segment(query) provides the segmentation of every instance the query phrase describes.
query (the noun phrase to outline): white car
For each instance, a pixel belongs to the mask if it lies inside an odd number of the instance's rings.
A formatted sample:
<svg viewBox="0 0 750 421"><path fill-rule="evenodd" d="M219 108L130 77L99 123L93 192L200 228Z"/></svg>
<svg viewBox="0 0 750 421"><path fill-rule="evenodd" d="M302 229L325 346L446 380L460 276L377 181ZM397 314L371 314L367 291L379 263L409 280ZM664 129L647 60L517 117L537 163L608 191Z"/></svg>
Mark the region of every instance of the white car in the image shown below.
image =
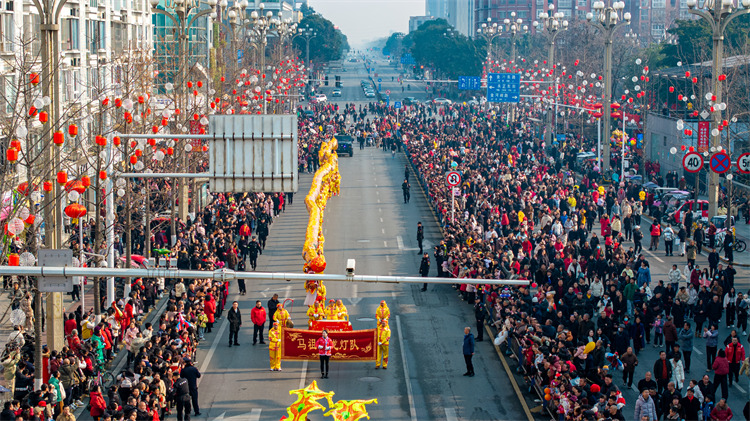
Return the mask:
<svg viewBox="0 0 750 421"><path fill-rule="evenodd" d="M332 92L332 97L341 97L342 93L341 89L334 89Z"/></svg>
<svg viewBox="0 0 750 421"><path fill-rule="evenodd" d="M317 94L312 98L311 102L316 103L322 103L327 101L327 96L324 94Z"/></svg>
<svg viewBox="0 0 750 421"><path fill-rule="evenodd" d="M433 101L433 103L441 105L448 105L452 104L452 101L446 98L435 98Z"/></svg>
<svg viewBox="0 0 750 421"><path fill-rule="evenodd" d="M365 93L365 97L370 98L375 97L375 93L372 91L366 91Z"/></svg>

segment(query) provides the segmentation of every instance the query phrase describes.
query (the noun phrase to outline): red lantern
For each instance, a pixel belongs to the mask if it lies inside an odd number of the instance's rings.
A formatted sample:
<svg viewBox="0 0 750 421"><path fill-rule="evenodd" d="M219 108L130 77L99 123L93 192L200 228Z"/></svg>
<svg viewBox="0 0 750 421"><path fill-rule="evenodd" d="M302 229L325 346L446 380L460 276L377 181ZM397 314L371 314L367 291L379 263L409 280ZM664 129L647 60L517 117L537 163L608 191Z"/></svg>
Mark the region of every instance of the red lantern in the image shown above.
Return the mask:
<svg viewBox="0 0 750 421"><path fill-rule="evenodd" d="M76 136L78 133L78 128L76 124L70 124L68 128L68 132L70 136Z"/></svg>
<svg viewBox="0 0 750 421"><path fill-rule="evenodd" d="M693 77L692 79L692 83L694 83L694 84L698 82L698 81L697 77Z"/></svg>
<svg viewBox="0 0 750 421"><path fill-rule="evenodd" d="M160 128L156 125L152 126L152 131L154 134L158 133L159 129Z"/></svg>
<svg viewBox="0 0 750 421"><path fill-rule="evenodd" d="M30 214L28 218L24 220L25 223L29 225L33 225L35 221L35 215L32 214L31 216Z"/></svg>
<svg viewBox="0 0 750 421"><path fill-rule="evenodd" d="M120 98L116 98L115 101L115 107L120 108L122 105L122 100Z"/></svg>
<svg viewBox="0 0 750 421"><path fill-rule="evenodd" d="M137 156L133 155L129 157L130 164L136 164L138 160Z"/></svg>
<svg viewBox="0 0 750 421"><path fill-rule="evenodd" d="M669 92L672 93L674 92L675 88L672 86L669 87Z"/></svg>
<svg viewBox="0 0 750 421"><path fill-rule="evenodd" d="M141 157L143 153L141 149L137 149L135 150L135 154L137 157Z"/></svg>
<svg viewBox="0 0 750 421"><path fill-rule="evenodd" d="M686 150L686 146L685 145L681 145L681 151L685 151Z"/></svg>
<svg viewBox="0 0 750 421"><path fill-rule="evenodd" d="M197 83L197 87L200 88L203 86L203 82L202 81L198 81Z"/></svg>
<svg viewBox="0 0 750 421"><path fill-rule="evenodd" d="M692 146L690 146L689 149L690 152L693 152L694 151L694 147Z"/></svg>
<svg viewBox="0 0 750 421"><path fill-rule="evenodd" d="M726 75L724 74L720 74L718 77L719 81L725 81L726 79Z"/></svg>
<svg viewBox="0 0 750 421"><path fill-rule="evenodd" d="M78 192L79 194L83 194L85 191L85 186L84 186L82 181L78 180L71 180L65 184L65 189L67 192L74 191Z"/></svg>
<svg viewBox="0 0 750 421"><path fill-rule="evenodd" d="M89 177L85 175L81 177L81 182L84 187L88 188L91 184L90 177Z"/></svg>
<svg viewBox="0 0 750 421"><path fill-rule="evenodd" d="M45 181L43 184L43 189L45 192L49 192L52 191L53 187L53 185L51 181Z"/></svg>
<svg viewBox="0 0 750 421"><path fill-rule="evenodd" d="M711 97L711 101L715 102L717 98L716 95L712 95Z"/></svg>
<svg viewBox="0 0 750 421"><path fill-rule="evenodd" d="M37 111L37 109L35 107L31 106L29 110L29 116L32 117L36 115Z"/></svg>
<svg viewBox="0 0 750 421"><path fill-rule="evenodd" d="M87 211L85 207L81 204L77 203L72 203L66 207L64 211L67 216L71 218L78 219L86 215Z"/></svg>
<svg viewBox="0 0 750 421"><path fill-rule="evenodd" d="M171 155L170 156L174 154L174 148L172 147L168 147L167 150L167 155Z"/></svg>
<svg viewBox="0 0 750 421"><path fill-rule="evenodd" d="M18 159L18 150L14 148L9 148L6 152L6 156L7 160L11 163L15 163Z"/></svg>
<svg viewBox="0 0 750 421"><path fill-rule="evenodd" d="M119 136L114 136L113 139L113 144L116 146L120 146L121 142L121 140Z"/></svg>
<svg viewBox="0 0 750 421"><path fill-rule="evenodd" d="M56 179L58 184L63 185L65 185L67 182L68 181L67 174L65 171L60 171L57 173L57 177Z"/></svg>
<svg viewBox="0 0 750 421"><path fill-rule="evenodd" d="M102 180L106 180L107 176L107 175L106 171L100 171L99 174L99 178Z"/></svg>
<svg viewBox="0 0 750 421"><path fill-rule="evenodd" d="M148 140L148 144L153 147L155 146L156 140L153 138L149 138Z"/></svg>
<svg viewBox="0 0 750 421"><path fill-rule="evenodd" d="M39 121L42 123L46 123L48 120L48 113L44 111L43 111L39 113Z"/></svg>
<svg viewBox="0 0 750 421"><path fill-rule="evenodd" d="M40 75L37 73L30 73L30 80L31 84L35 85L39 83L40 81Z"/></svg>
<svg viewBox="0 0 750 421"><path fill-rule="evenodd" d="M193 86L193 83L190 81L187 82L187 87L190 88L194 87Z"/></svg>
<svg viewBox="0 0 750 421"><path fill-rule="evenodd" d="M198 115L197 113L193 115L193 119L194 121L198 121L200 118L199 113Z"/></svg>
<svg viewBox="0 0 750 421"><path fill-rule="evenodd" d="M8 265L11 266L19 266L20 264L20 257L17 253L13 253L8 255ZM6 228L7 230L7 226L6 224Z"/></svg>
<svg viewBox="0 0 750 421"><path fill-rule="evenodd" d="M683 95L681 94L678 95L678 100L681 101L683 100Z"/></svg>
<svg viewBox="0 0 750 421"><path fill-rule="evenodd" d="M685 77L688 78L690 78L690 74L691 75L690 71L686 71L685 73Z"/></svg>
<svg viewBox="0 0 750 421"><path fill-rule="evenodd" d="M64 142L64 135L62 131L57 131L53 133L53 143L58 146L62 146Z"/></svg>

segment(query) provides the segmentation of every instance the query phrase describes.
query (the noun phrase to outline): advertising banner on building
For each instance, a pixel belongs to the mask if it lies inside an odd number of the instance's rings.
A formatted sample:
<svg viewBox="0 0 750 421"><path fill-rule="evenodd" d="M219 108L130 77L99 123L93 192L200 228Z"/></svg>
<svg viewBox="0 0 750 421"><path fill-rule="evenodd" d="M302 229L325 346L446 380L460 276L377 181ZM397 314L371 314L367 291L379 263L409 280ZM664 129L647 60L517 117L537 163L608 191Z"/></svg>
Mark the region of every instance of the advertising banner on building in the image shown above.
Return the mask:
<svg viewBox="0 0 750 421"><path fill-rule="evenodd" d="M329 331L329 337L333 340L332 360L347 361L372 361L376 359L376 329L348 331ZM281 360L317 360L320 356L315 342L321 337L321 331L294 329L282 329Z"/></svg>
<svg viewBox="0 0 750 421"><path fill-rule="evenodd" d="M698 121L698 129L697 152L702 153L709 150L709 137L710 123L707 121Z"/></svg>

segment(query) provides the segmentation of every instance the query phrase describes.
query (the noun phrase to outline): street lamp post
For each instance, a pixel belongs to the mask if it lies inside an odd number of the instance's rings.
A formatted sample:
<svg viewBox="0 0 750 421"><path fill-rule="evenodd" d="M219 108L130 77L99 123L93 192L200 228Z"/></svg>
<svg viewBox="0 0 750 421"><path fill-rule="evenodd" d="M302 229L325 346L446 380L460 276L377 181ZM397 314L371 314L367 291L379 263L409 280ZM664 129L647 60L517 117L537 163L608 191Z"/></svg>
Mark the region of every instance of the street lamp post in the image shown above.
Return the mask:
<svg viewBox="0 0 750 421"><path fill-rule="evenodd" d="M522 18L513 19L516 17L516 12L511 12L511 18L506 18L503 22L505 25L505 31L511 35L511 57L510 64L511 66L515 63L516 57L516 42L517 36L525 34L528 30L528 26L523 24Z"/></svg>
<svg viewBox="0 0 750 421"><path fill-rule="evenodd" d="M494 24L488 16L486 23L482 23L480 28L477 29L477 34L483 38L487 45L487 66L486 73L492 73L492 65L494 64L493 57L493 41L502 34L502 26L499 26L495 21Z"/></svg>
<svg viewBox="0 0 750 421"><path fill-rule="evenodd" d="M612 51L613 37L615 30L622 26L630 24L631 16L629 12L622 13L625 6L624 1L616 1L610 6L606 6L603 0L596 0L593 5L594 12L587 13L586 18L589 23L601 31L605 37L604 74L603 110L603 150L602 171L609 171L611 166L610 159L611 116L612 78Z"/></svg>
<svg viewBox="0 0 750 421"><path fill-rule="evenodd" d="M265 55L267 43L267 37L274 24L275 26L278 22L273 16L273 12L267 11L264 15L264 4L260 3L259 7L260 13L255 10L251 12L252 27L249 29L255 39L260 64L259 68L261 72L260 82L263 83L262 89L264 92L266 88L264 83L266 69L265 60ZM263 114L267 114L267 105L268 101L264 94L263 105Z"/></svg>
<svg viewBox="0 0 750 421"><path fill-rule="evenodd" d="M543 12L540 16L541 23L536 21L531 24L536 28L542 30L541 32L546 36L548 43L548 68L552 77L554 78L554 87L553 92L555 104L554 110L555 116L557 113L557 83L558 79L554 74L555 39L563 32L561 30L568 30L568 21L563 19L565 15L561 12L554 12L554 4L549 4L548 8L549 12ZM550 96L550 110L548 110L546 118L547 133L546 140L546 147L550 147L554 141L554 131L552 127L553 119L551 104L552 99Z"/></svg>
<svg viewBox="0 0 750 421"><path fill-rule="evenodd" d="M714 150L720 146L721 140L721 133L718 129L722 120L722 111L719 104L722 104L722 89L719 78L723 68L723 47L724 33L728 24L736 17L750 13L750 0L741 0L743 9L735 9L733 0L704 0L703 5L699 6L697 0L687 0L688 12L701 17L711 25L713 40L712 75L712 87L713 93L716 97L714 110L710 140L710 147ZM710 170L708 188L709 218L717 215L719 192L719 174Z"/></svg>
<svg viewBox="0 0 750 421"><path fill-rule="evenodd" d="M158 7L160 0L150 0L153 13L164 15L174 24L178 38L178 62L180 78L177 85L176 107L186 108L188 104L186 85L188 70L189 32L198 19L215 13L216 0L207 0L208 9L197 11L201 0L167 0L167 7L173 10L174 14ZM187 204L188 198L187 183L176 179L174 183L179 183L179 214L184 219L187 214ZM171 231L170 245L174 246L177 238L176 229L176 217L174 204L172 202L170 227ZM187 153L181 148L177 148L181 151L183 167L187 169Z"/></svg>
<svg viewBox="0 0 750 421"><path fill-rule="evenodd" d="M292 37L294 38L300 36L305 39L306 49L305 63L304 64L306 69L305 74L308 76L306 82L306 90L310 89L309 88L309 80L310 58L310 40L317 36L317 32L312 28L309 27L309 25L305 25L305 27L297 28L297 34Z"/></svg>

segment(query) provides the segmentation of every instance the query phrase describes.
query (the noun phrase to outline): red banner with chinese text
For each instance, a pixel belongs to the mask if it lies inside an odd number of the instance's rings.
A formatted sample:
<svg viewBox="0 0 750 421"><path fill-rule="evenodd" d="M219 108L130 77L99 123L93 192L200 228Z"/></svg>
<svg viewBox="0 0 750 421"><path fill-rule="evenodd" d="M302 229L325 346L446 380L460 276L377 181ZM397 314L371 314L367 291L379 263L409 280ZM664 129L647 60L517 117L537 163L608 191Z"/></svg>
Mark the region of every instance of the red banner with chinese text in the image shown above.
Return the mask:
<svg viewBox="0 0 750 421"><path fill-rule="evenodd" d="M376 357L376 329L348 331L330 331L329 336L333 341L332 360L347 361L374 361ZM319 353L316 344L317 339L321 337L321 331L294 329L282 329L281 360L319 360Z"/></svg>
<svg viewBox="0 0 750 421"><path fill-rule="evenodd" d="M317 331L321 331L324 329L328 330L329 332L334 331L353 331L351 324L347 321L343 320L319 320L317 321L313 321L310 330Z"/></svg>
<svg viewBox="0 0 750 421"><path fill-rule="evenodd" d="M710 123L707 121L698 121L698 129L697 152L702 153L709 150L709 137Z"/></svg>

